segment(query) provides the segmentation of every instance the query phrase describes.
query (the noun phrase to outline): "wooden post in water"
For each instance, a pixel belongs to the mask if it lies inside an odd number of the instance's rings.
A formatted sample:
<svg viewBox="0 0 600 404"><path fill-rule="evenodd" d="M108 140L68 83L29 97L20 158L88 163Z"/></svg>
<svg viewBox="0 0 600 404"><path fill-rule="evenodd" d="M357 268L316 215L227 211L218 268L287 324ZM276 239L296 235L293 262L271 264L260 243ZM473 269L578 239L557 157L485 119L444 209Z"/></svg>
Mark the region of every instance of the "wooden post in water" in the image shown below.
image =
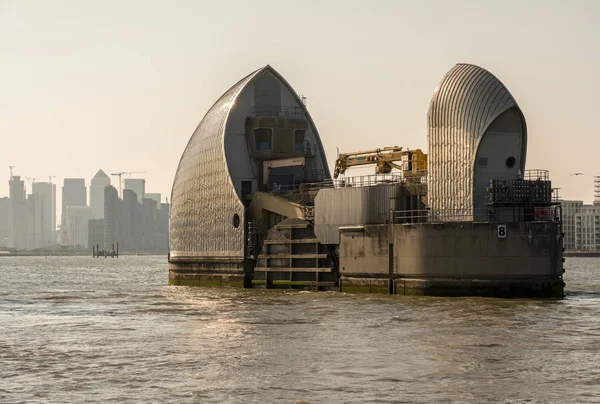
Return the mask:
<svg viewBox="0 0 600 404"><path fill-rule="evenodd" d="M93 244L92 248L93 246L93 258L96 258L95 247Z"/></svg>
<svg viewBox="0 0 600 404"><path fill-rule="evenodd" d="M115 246L113 242L112 247L111 254L111 258L114 258Z"/></svg>
<svg viewBox="0 0 600 404"><path fill-rule="evenodd" d="M119 256L119 242L117 242L116 257L117 259Z"/></svg>

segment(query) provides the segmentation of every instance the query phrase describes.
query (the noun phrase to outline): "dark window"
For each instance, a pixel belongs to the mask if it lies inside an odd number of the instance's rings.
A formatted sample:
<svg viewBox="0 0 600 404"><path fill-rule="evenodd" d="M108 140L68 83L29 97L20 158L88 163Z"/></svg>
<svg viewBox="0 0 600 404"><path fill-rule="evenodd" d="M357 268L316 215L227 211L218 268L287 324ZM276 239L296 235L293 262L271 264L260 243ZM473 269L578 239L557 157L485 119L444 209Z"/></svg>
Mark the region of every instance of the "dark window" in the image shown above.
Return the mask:
<svg viewBox="0 0 600 404"><path fill-rule="evenodd" d="M486 157L480 157L478 163L479 166L487 166L488 162L488 158Z"/></svg>
<svg viewBox="0 0 600 404"><path fill-rule="evenodd" d="M240 222L240 218L238 214L236 212L233 217L233 225L235 228L239 228Z"/></svg>
<svg viewBox="0 0 600 404"><path fill-rule="evenodd" d="M242 181L242 196L244 196L252 193L252 181Z"/></svg>
<svg viewBox="0 0 600 404"><path fill-rule="evenodd" d="M510 168L514 167L516 163L516 161L515 157L511 156L512 157L507 158L506 162L506 166Z"/></svg>
<svg viewBox="0 0 600 404"><path fill-rule="evenodd" d="M272 130L268 128L258 128L254 130L254 134L256 145L256 150L271 150L272 138Z"/></svg>
<svg viewBox="0 0 600 404"><path fill-rule="evenodd" d="M295 130L294 133L294 150L295 152L299 152L304 151L304 144L303 146L305 135L305 130Z"/></svg>

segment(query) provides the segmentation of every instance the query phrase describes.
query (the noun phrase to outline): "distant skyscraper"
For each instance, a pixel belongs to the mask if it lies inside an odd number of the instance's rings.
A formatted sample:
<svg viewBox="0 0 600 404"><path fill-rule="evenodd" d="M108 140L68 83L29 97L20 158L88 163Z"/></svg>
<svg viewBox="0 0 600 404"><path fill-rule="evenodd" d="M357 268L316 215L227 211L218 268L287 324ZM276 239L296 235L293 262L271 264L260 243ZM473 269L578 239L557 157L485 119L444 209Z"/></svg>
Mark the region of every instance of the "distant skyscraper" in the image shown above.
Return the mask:
<svg viewBox="0 0 600 404"><path fill-rule="evenodd" d="M29 245L28 240L28 229L29 221L24 181L18 176L14 176L9 180L10 196L10 230L9 234L8 247L19 249L27 249Z"/></svg>
<svg viewBox="0 0 600 404"><path fill-rule="evenodd" d="M104 201L105 205L104 214L104 249L108 250L112 249L113 245L114 245L116 249L116 245L119 240L119 225L121 205L121 200L119 199L118 192L113 186L107 186L104 191Z"/></svg>
<svg viewBox="0 0 600 404"><path fill-rule="evenodd" d="M88 247L97 246L99 250L104 250L104 234L105 228L103 219L93 219L88 221Z"/></svg>
<svg viewBox="0 0 600 404"><path fill-rule="evenodd" d="M87 206L85 180L81 178L65 178L62 190L62 203L61 226L63 233L67 230L67 206Z"/></svg>
<svg viewBox="0 0 600 404"><path fill-rule="evenodd" d="M90 205L93 209L95 219L104 219L104 189L111 184L110 178L103 170L99 170L96 174L91 181L90 186Z"/></svg>
<svg viewBox="0 0 600 404"><path fill-rule="evenodd" d="M141 206L138 202L137 195L132 189L124 189L119 221L119 245L121 250L136 251L140 249L140 241L142 235L140 229L140 220Z"/></svg>
<svg viewBox="0 0 600 404"><path fill-rule="evenodd" d="M156 202L158 208L160 209L161 201L161 194L159 193L146 193L144 197L146 199L150 199Z"/></svg>
<svg viewBox="0 0 600 404"><path fill-rule="evenodd" d="M8 242L10 231L10 200L8 197L0 198L0 247L8 247Z"/></svg>
<svg viewBox="0 0 600 404"><path fill-rule="evenodd" d="M145 195L145 179L124 179L124 190L129 189L135 192L137 196L138 202L141 204Z"/></svg>
<svg viewBox="0 0 600 404"><path fill-rule="evenodd" d="M26 206L26 215L27 219L26 224L27 244L26 249L36 249L41 247L42 245L41 216L41 205L38 200L38 195L34 194L27 195Z"/></svg>
<svg viewBox="0 0 600 404"><path fill-rule="evenodd" d="M88 236L89 232L88 228L89 224L88 223L90 219L93 219L93 208L85 206L68 206L67 211L67 219L69 243L71 245L83 246L88 247Z"/></svg>
<svg viewBox="0 0 600 404"><path fill-rule="evenodd" d="M36 197L36 205L34 209L34 221L39 231L39 241L42 246L56 243L55 231L56 229L56 186L48 182L41 182L32 184L32 192Z"/></svg>

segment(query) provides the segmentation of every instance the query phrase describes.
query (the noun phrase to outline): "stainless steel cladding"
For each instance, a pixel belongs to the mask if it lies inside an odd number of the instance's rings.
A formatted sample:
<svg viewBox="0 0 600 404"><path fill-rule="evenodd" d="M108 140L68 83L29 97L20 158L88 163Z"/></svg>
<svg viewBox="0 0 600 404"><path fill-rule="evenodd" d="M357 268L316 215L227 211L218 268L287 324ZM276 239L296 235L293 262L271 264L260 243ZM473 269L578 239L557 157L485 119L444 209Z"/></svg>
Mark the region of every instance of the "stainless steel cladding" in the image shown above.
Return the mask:
<svg viewBox="0 0 600 404"><path fill-rule="evenodd" d="M175 177L171 195L172 203L170 219L170 263L224 260L240 261L244 259L244 231L247 221L244 197L260 190L263 183L261 178L263 161L256 158L255 148L263 149L272 145L272 137L264 136L260 144L245 132L247 120L262 116L291 117L308 122L308 127L304 126L292 133L293 138L289 141L291 154L306 150L307 163L305 181L315 181L330 178L324 151L316 128L302 101L286 81L269 65L248 75L223 94L206 114L194 132L181 158ZM276 181L287 178L284 169L273 173Z"/></svg>
<svg viewBox="0 0 600 404"><path fill-rule="evenodd" d="M320 190L315 199L315 212L314 227L316 236L322 244L340 244L339 227L343 226L385 223L391 212L404 209L406 205L401 184L382 185L326 189Z"/></svg>
<svg viewBox="0 0 600 404"><path fill-rule="evenodd" d="M526 127L525 120L516 102L506 87L491 73L477 66L466 64L457 64L444 77L434 92L428 112L428 139L429 149L428 196L429 206L435 211L458 211L466 213L459 220L473 220L473 209L485 206L486 192L490 179L510 180L521 178L524 170L526 153Z"/></svg>

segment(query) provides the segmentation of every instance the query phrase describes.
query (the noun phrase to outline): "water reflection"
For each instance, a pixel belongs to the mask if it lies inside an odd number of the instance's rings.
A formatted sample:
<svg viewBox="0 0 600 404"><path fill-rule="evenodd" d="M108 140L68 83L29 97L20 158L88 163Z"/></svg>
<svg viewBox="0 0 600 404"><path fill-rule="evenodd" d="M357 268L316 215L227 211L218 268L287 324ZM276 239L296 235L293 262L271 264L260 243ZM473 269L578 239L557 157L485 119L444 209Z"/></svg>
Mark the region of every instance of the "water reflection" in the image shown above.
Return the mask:
<svg viewBox="0 0 600 404"><path fill-rule="evenodd" d="M600 378L597 364L600 350L600 273L595 259L568 260L571 269L567 274L567 299L549 300L365 296L332 293L257 291L175 287L166 285L166 265L163 258L134 257L125 259L96 261L86 258L0 260L0 362L0 402L270 402L474 402L600 402L597 388Z"/></svg>

